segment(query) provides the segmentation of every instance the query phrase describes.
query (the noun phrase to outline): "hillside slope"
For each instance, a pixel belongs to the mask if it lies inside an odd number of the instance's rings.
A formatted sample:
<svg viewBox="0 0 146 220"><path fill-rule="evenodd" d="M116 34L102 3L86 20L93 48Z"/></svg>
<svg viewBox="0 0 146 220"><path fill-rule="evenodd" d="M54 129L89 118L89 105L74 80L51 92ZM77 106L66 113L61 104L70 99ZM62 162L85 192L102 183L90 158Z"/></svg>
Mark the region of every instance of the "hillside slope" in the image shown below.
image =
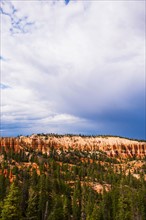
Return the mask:
<svg viewBox="0 0 146 220"><path fill-rule="evenodd" d="M44 153L49 153L49 149L53 146L55 149L59 149L63 148L63 150L74 149L74 150L89 151L100 151L106 152L107 156L124 158L130 158L134 157L139 158L144 158L146 155L146 142L142 142L118 137L87 137L67 135L66 136L58 135L31 135L33 136L26 137L22 136L15 138L0 138L0 150L3 146L7 150L12 147L15 151L20 151L20 149L31 148L35 150L40 151Z"/></svg>
<svg viewBox="0 0 146 220"><path fill-rule="evenodd" d="M26 220L32 219L37 220L130 220L146 220L146 167L146 143L117 137L87 137L68 135L64 136L60 135L33 135L28 137L23 136L15 138L0 138L0 219L5 220L9 219Z"/></svg>

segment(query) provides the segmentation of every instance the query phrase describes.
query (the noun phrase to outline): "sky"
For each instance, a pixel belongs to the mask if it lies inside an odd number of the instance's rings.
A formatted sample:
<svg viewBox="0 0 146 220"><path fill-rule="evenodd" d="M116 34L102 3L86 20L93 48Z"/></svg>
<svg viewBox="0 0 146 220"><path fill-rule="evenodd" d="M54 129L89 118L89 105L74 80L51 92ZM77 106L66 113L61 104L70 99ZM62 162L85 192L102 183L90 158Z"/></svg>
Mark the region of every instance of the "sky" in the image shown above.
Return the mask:
<svg viewBox="0 0 146 220"><path fill-rule="evenodd" d="M103 0L92 1L84 0L22 0L9 1L5 0L0 0L1 6L0 10L1 16L1 53L0 57L1 77L0 83L1 97L1 136L6 136L29 135L35 133L55 133L64 134L69 133L91 135L112 135L121 136L138 139L146 139L146 112L145 94L146 90L145 55L145 22L146 16L145 5L145 1L141 0Z"/></svg>

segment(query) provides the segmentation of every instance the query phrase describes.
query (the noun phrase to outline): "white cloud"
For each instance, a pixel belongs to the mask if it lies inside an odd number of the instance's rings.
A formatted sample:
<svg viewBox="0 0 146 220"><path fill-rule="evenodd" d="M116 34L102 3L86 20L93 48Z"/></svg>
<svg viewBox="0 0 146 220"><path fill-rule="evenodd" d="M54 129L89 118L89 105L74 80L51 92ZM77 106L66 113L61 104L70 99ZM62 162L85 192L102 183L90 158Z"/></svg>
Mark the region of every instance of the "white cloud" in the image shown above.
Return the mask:
<svg viewBox="0 0 146 220"><path fill-rule="evenodd" d="M18 11L15 13L18 18L28 17L27 20L33 23L28 29L27 33L23 33L13 34L9 31L10 27L10 19L5 15L2 16L2 55L8 61L1 61L2 65L2 83L10 86L8 89L2 90L3 120L17 123L21 122L25 117L25 122L29 124L29 120L32 116L45 118L40 123L45 124L46 117L47 118L57 124L62 122L74 124L74 118L77 119L74 126L81 126L83 120L88 121L88 125L92 126L88 120L88 116L96 113L100 115L104 111L115 109L128 109L133 108L137 104L131 102L134 96L144 91L144 67L145 63L144 45L145 41L144 26L144 2L130 1L107 1L94 1L89 4L84 1L72 1L66 6L63 1L57 1L55 5L50 1L12 1L12 3ZM65 124L63 130L69 129ZM30 129L33 133L34 126ZM84 113L82 117L81 111ZM82 127L83 130L87 128Z"/></svg>

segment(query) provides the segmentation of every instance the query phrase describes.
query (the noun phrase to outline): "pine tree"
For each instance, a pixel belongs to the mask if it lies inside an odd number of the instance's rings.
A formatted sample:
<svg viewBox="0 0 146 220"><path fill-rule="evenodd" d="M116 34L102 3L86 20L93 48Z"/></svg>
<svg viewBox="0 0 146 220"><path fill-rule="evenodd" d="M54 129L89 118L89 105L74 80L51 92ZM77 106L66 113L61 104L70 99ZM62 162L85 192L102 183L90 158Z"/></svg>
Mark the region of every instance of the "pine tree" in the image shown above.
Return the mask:
<svg viewBox="0 0 146 220"><path fill-rule="evenodd" d="M46 205L47 200L46 195L46 191L45 184L46 178L44 174L43 173L40 177L39 186L39 198L38 205L39 215L40 219L44 219L44 216Z"/></svg>
<svg viewBox="0 0 146 220"><path fill-rule="evenodd" d="M15 183L11 183L13 184L10 186L9 192L7 196L4 201L4 205L2 211L2 220L18 220L18 219L20 220L21 218L20 201L20 194L19 190L17 186L15 186Z"/></svg>
<svg viewBox="0 0 146 220"><path fill-rule="evenodd" d="M53 205L51 211L51 213L49 215L47 220L64 220L63 206L63 202L61 197L60 196L56 194L55 196L54 194Z"/></svg>
<svg viewBox="0 0 146 220"><path fill-rule="evenodd" d="M73 217L75 220L79 220L81 215L81 188L80 181L78 181L75 186L74 192L73 195L73 203L72 205Z"/></svg>
<svg viewBox="0 0 146 220"><path fill-rule="evenodd" d="M4 199L6 192L6 183L5 176L4 175L0 175L0 201Z"/></svg>
<svg viewBox="0 0 146 220"><path fill-rule="evenodd" d="M25 218L26 214L26 210L28 205L28 198L29 194L28 196L29 186L29 181L28 180L24 178L23 181L21 189L21 206L22 214Z"/></svg>
<svg viewBox="0 0 146 220"><path fill-rule="evenodd" d="M132 199L130 190L127 188L122 187L118 201L118 207L116 219L119 220L119 219L122 220L130 220L134 219L132 217Z"/></svg>
<svg viewBox="0 0 146 220"><path fill-rule="evenodd" d="M69 220L70 219L70 215L71 209L70 208L71 206L69 198L66 197L68 196L64 196L62 197L63 205L63 214L64 220Z"/></svg>
<svg viewBox="0 0 146 220"><path fill-rule="evenodd" d="M39 219L38 216L38 195L36 191L35 191L31 188L30 187L29 196L28 205L27 209L26 214L28 220L31 219L31 220L35 220Z"/></svg>

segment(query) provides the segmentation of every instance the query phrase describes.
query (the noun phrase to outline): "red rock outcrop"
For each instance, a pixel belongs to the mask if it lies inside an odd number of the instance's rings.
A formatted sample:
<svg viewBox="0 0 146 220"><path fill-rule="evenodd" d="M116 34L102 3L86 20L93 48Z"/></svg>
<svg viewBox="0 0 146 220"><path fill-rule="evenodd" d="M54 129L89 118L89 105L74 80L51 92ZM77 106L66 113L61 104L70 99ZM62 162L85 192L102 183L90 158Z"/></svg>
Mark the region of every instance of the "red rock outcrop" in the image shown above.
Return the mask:
<svg viewBox="0 0 146 220"><path fill-rule="evenodd" d="M146 142L142 142L118 137L92 137L70 136L53 136L48 135L48 136L33 135L28 137L22 136L16 138L10 137L1 137L0 140L0 151L1 153L4 148L6 152L12 149L17 152L20 152L20 150L25 149L27 152L27 149L31 149L45 153L49 154L50 148L61 149L67 150L70 149L74 149L82 151L101 151L105 152L108 156L115 157L127 158L134 157L141 158L146 157Z"/></svg>

